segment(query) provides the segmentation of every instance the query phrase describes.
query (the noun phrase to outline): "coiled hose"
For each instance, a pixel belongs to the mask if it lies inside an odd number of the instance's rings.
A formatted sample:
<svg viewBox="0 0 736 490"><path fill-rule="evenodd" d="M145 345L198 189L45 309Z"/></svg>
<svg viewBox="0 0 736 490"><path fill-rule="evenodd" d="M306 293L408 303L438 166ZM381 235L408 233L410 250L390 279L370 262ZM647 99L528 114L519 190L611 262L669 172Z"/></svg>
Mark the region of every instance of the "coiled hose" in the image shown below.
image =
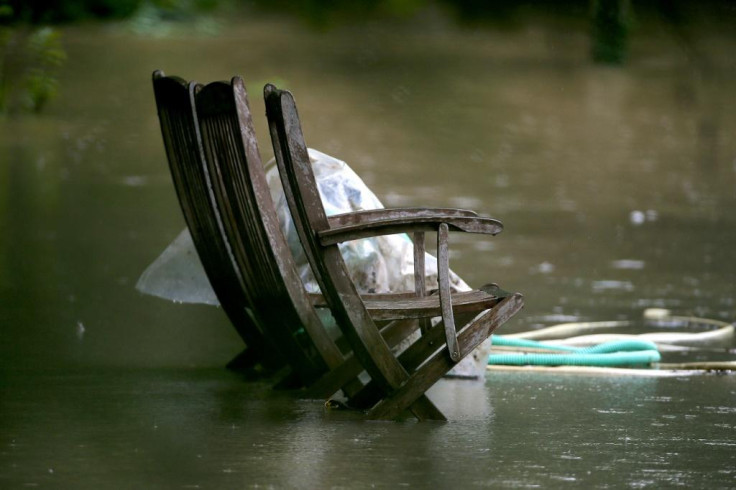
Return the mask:
<svg viewBox="0 0 736 490"><path fill-rule="evenodd" d="M656 344L646 340L632 339L611 341L589 347L576 347L557 345L523 339L493 335L493 346L499 346L560 352L556 353L522 352L491 354L488 361L488 365L516 365L559 366L567 365L578 366L599 366L604 367L638 365L648 364L660 361L661 357Z"/></svg>

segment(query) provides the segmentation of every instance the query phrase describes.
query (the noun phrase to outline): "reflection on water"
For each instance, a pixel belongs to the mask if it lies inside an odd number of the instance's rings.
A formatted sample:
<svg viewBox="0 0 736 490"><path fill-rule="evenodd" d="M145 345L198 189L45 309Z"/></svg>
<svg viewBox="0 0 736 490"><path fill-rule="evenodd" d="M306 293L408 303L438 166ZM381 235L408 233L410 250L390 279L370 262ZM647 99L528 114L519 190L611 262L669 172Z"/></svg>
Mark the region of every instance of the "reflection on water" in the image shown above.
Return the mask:
<svg viewBox="0 0 736 490"><path fill-rule="evenodd" d="M99 488L124 481L132 487L324 486L362 484L553 486L574 480L588 486L731 486L734 478L734 382L732 377L641 379L493 373L483 385L443 383L432 394L456 421L446 424L380 424L361 422L351 413L324 413L320 404L300 401L244 381L220 369L241 347L221 311L207 306L175 305L137 294L133 287L139 274L184 227L166 165L148 77L154 68L207 82L240 74L246 78L255 115L265 113L259 91L265 81L278 79L296 94L308 144L349 162L387 205L469 206L503 220L507 230L491 242L472 236L452 236L452 267L473 285L494 281L525 293L527 308L505 329L510 332L560 321L637 320L649 306L733 322L736 293L732 264L736 263L736 141L732 26L716 18L699 17L684 46L658 18L640 17L641 29L632 33L629 62L619 69L590 65L586 27L538 15L511 28L459 28L436 12L401 24L364 23L316 33L289 19L246 17L224 28L221 37L138 38L123 27L88 25L63 29L69 60L61 76L61 95L43 115L0 121L0 278L0 486L47 485ZM264 116L256 119L264 161L271 157Z"/></svg>

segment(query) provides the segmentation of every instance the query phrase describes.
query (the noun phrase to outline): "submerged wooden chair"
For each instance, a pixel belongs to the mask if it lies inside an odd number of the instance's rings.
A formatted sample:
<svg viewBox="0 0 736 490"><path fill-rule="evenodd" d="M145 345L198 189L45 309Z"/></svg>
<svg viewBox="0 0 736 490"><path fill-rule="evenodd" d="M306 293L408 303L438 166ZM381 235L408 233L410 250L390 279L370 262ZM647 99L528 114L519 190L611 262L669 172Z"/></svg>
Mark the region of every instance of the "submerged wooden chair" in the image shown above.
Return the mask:
<svg viewBox="0 0 736 490"><path fill-rule="evenodd" d="M177 194L196 248L212 286L223 308L246 344L246 351L235 360L246 367L258 363L273 371L288 364L292 371L281 383L290 387L311 386L344 361L344 357L322 326L300 280L285 240L278 227L278 222L264 177L250 121L241 121L235 110L234 93L229 83L215 83L205 88L194 82L188 83L177 77L166 77L160 70L152 76L163 137ZM342 388L349 394L351 381L332 377L320 383L309 394L326 398Z"/></svg>
<svg viewBox="0 0 736 490"><path fill-rule="evenodd" d="M293 372L302 386L311 387L333 369L343 364L345 358L324 327L301 281L291 252L281 230L261 161L242 79L235 77L231 83L213 82L203 87L194 83L190 84L196 124L200 132L205 165L211 178L212 204L220 212L225 236L228 242L253 315L293 367ZM343 387L349 396L351 379L324 382L311 391L315 396L328 397Z"/></svg>
<svg viewBox="0 0 736 490"><path fill-rule="evenodd" d="M447 334L443 328L430 328L426 320L424 335L396 359L390 349L418 327L415 319L439 316L449 297L459 317L475 317L479 311L494 307L491 317L481 312L476 321L459 331L457 347L460 358L486 338L495 327L521 307L520 296L514 295L502 301L501 295L479 291L442 297L424 296L423 275L417 273L417 293L395 295L365 295L360 301L376 336L380 338L378 353L371 352L372 344L349 338L351 346L358 346L353 354L340 352L319 323L313 305L330 305L348 336L354 329L346 324L339 301L319 295L307 295L296 272L290 252L281 233L260 162L244 86L238 77L230 83L217 82L203 87L157 72L153 77L163 134L181 204L207 272L224 307L227 299L234 316L244 311L246 334L262 341L262 352L246 339L251 358L270 359L274 356L290 363L300 385L311 386L311 395L326 397L342 389L350 405L370 409L369 416L375 418L394 418L407 407L420 419L444 419L443 415L422 393L453 366L433 355ZM460 210L412 210L412 214L434 219L439 216L451 226L477 227L474 213ZM377 215L402 219L406 211L380 210L332 218L349 228ZM213 282L224 277L231 277L229 288L216 287ZM365 386L357 377L365 369L371 374L371 381ZM423 258L423 246L416 246L417 265ZM395 220L384 227L385 233L399 223ZM365 236L366 230L356 230L354 237Z"/></svg>
<svg viewBox="0 0 736 490"><path fill-rule="evenodd" d="M210 177L207 169L203 164L203 156L187 83L178 77L166 77L162 71L154 71L153 76L153 86L163 140L174 185L183 214L204 269L226 315L246 345L244 352L232 363L244 368L263 367L268 372L274 372L285 365L285 360L244 306L248 304L247 296L228 243L224 236L222 219L216 207L211 206Z"/></svg>
<svg viewBox="0 0 736 490"><path fill-rule="evenodd" d="M282 183L294 223L324 297L357 358L371 376L371 382L353 399L360 401L373 419L392 419L408 408L418 419L445 419L443 415L424 394L435 382L491 335L493 331L524 307L521 293L504 293L494 285L486 289L454 294L450 291L449 276L448 231L461 231L494 235L502 230L501 222L479 217L473 211L423 208L374 210L327 217L317 189L294 100L290 93L268 84L264 90L270 132ZM341 242L373 236L403 232L414 233L415 295L383 295L378 298L358 294L349 276L338 246ZM397 357L385 341L376 323L377 319L427 318L440 315L443 320L433 327L425 319L421 337ZM424 261L424 235L428 230L437 233L439 295L426 296ZM456 314L461 323L456 327Z"/></svg>
<svg viewBox="0 0 736 490"><path fill-rule="evenodd" d="M284 359L292 368L291 386L310 387L303 396L325 398L341 390L348 400L363 389L363 384L357 379L363 368L349 352L343 354L324 329L314 309L315 305L324 305L321 295L308 295L302 284L290 251L281 231L262 167L242 79L234 78L232 83L216 82L203 87L193 82L188 84L178 77L166 77L158 70L153 78L162 129L176 189L197 249L220 302L249 347L247 353L259 355L265 360ZM392 322L383 331L389 345L394 346L413 331L413 325L405 322Z"/></svg>

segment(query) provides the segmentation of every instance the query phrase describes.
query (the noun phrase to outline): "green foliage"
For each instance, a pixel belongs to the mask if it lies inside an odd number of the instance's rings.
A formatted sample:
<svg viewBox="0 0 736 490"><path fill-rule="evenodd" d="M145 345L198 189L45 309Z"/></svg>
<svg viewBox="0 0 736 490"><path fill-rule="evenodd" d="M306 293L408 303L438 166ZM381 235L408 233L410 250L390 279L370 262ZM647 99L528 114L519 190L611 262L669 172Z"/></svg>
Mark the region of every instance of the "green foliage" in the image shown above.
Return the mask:
<svg viewBox="0 0 736 490"><path fill-rule="evenodd" d="M364 20L370 18L396 18L407 17L414 14L429 3L429 0L254 0L253 3L262 9L276 11L281 13L286 12L295 14L314 27L321 29L329 28L346 21Z"/></svg>
<svg viewBox="0 0 736 490"><path fill-rule="evenodd" d="M6 23L52 24L77 21L94 18L105 19L123 19L131 17L146 9L158 11L163 18L170 19L187 18L203 12L211 12L222 4L224 0L5 0L0 3L0 10L7 8L9 13L6 17Z"/></svg>
<svg viewBox="0 0 736 490"><path fill-rule="evenodd" d="M619 64L623 62L628 50L628 38L631 25L631 10L629 0L596 0L594 4L593 25L593 39L592 54L595 61L600 63Z"/></svg>
<svg viewBox="0 0 736 490"><path fill-rule="evenodd" d="M128 20L127 24L131 30L140 35L156 37L164 37L185 32L189 35L194 34L209 36L216 35L220 32L221 24L217 17L209 13L230 2L219 0L149 0L144 2L134 15Z"/></svg>
<svg viewBox="0 0 736 490"><path fill-rule="evenodd" d="M183 15L190 15L196 12L206 12L215 10L222 2L219 0L152 0L150 3L157 8L166 11L173 12L177 12Z"/></svg>
<svg viewBox="0 0 736 490"><path fill-rule="evenodd" d="M51 28L45 27L36 30L28 37L27 50L28 70L25 80L25 107L35 112L39 112L47 102L57 94L58 82L56 76L57 70L62 66L66 59L66 54L61 45L59 33Z"/></svg>
<svg viewBox="0 0 736 490"><path fill-rule="evenodd" d="M59 32L49 27L43 27L30 30L23 27L6 27L0 28L0 113L35 112L41 111L47 102L57 94L58 87L57 72L66 60L66 55L61 44Z"/></svg>

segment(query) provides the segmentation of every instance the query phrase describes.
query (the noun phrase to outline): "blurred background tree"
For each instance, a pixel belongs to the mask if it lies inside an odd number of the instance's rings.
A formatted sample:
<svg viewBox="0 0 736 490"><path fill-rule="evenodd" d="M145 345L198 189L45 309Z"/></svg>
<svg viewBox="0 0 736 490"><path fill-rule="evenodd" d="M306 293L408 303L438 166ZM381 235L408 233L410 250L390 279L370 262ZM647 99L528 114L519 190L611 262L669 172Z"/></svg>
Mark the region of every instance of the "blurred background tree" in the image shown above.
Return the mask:
<svg viewBox="0 0 736 490"><path fill-rule="evenodd" d="M95 19L119 20L129 18L140 13L154 29L159 20L177 20L189 18L200 13L213 10L220 4L218 0L0 0L0 114L12 115L40 112L46 104L58 94L58 72L67 60L60 31L51 25Z"/></svg>
<svg viewBox="0 0 736 490"><path fill-rule="evenodd" d="M677 38L687 40L685 25L689 19L683 12L689 3L682 0L561 0L553 2L537 0L237 0L0 0L0 113L37 112L58 93L56 74L66 59L60 32L51 25L96 19L126 20L130 29L139 34L160 37L168 35L180 24L189 32L217 36L222 19L233 9L254 9L296 16L315 29L324 30L350 22L361 22L371 19L406 19L428 8L440 9L445 15L459 23L479 28L512 28L523 25L523 21L530 13L541 12L590 26L590 50L593 62L621 65L626 60L637 11L653 12L679 33ZM736 9L728 0L709 0L710 4L721 10Z"/></svg>
<svg viewBox="0 0 736 490"><path fill-rule="evenodd" d="M592 54L594 61L612 64L618 64L624 62L628 49L628 36L631 24L630 0L594 0L593 4L592 37Z"/></svg>
<svg viewBox="0 0 736 490"><path fill-rule="evenodd" d="M0 18L3 23L0 27L0 113L15 114L21 112L39 112L49 100L57 94L57 72L67 58L60 41L60 34L55 29L48 27L29 26L16 20L14 8L6 3L0 5Z"/></svg>
<svg viewBox="0 0 736 490"><path fill-rule="evenodd" d="M7 4L12 9L11 20L16 23L43 24L69 22L92 18L124 18L133 14L143 4L142 0L7 0Z"/></svg>

